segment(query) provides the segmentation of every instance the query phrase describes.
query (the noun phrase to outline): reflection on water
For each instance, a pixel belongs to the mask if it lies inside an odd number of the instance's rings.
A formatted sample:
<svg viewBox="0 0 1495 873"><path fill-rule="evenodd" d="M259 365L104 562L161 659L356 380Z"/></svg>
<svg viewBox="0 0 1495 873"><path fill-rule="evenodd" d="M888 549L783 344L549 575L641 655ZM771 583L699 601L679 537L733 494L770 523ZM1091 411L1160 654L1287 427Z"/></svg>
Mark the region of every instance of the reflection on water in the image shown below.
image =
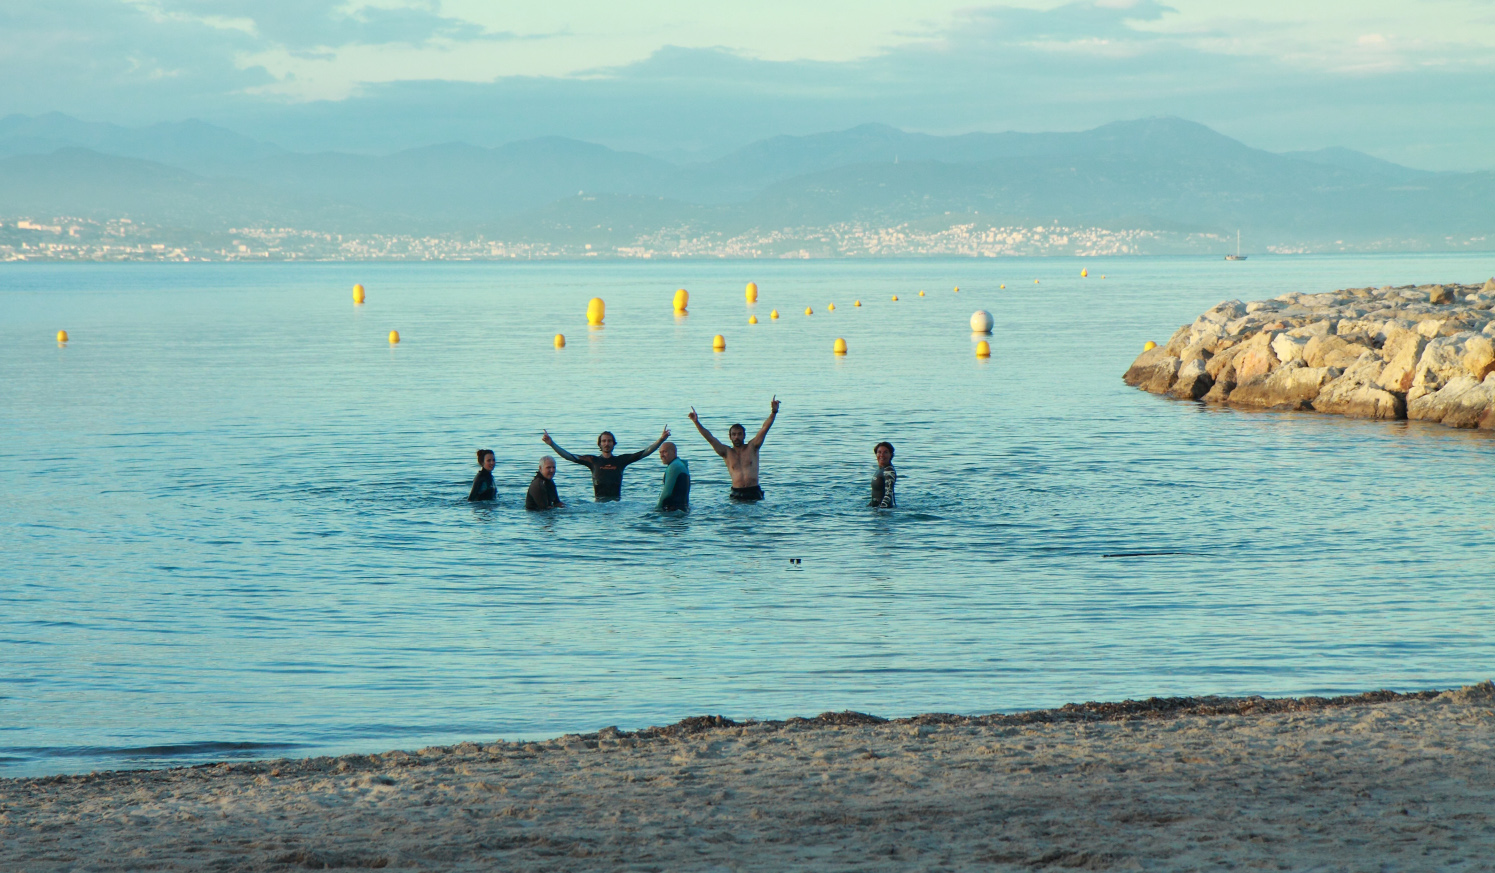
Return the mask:
<svg viewBox="0 0 1495 873"><path fill-rule="evenodd" d="M0 678L0 771L10 775L357 750L661 723L704 712L773 718L847 707L887 715L1005 710L1155 693L1314 693L1456 685L1492 674L1492 436L1409 424L1223 410L1164 400L1124 387L1119 377L1139 349L1220 300L1357 285L1484 278L1491 260L1462 256L1215 261L1172 259L899 262L456 265L6 267L0 288ZM651 512L663 468L653 457L626 470L623 502L592 504L587 470L563 461L557 481L568 508L543 516L521 510L546 428L573 451L610 428L626 452L648 445L666 424L692 467L692 513L678 518ZM718 435L736 420L755 432L775 393L785 404L763 450L763 504L729 504L726 470L685 418L691 404ZM899 510L866 509L875 442L896 444ZM493 506L465 502L477 447L495 448L500 498ZM976 360L967 322L976 307L994 314L991 360ZM587 331L583 313L592 295L607 300L606 328ZM690 315L671 314L675 288L691 289ZM347 289L365 283L369 303L354 309ZM756 308L743 303L748 279L761 286Z"/></svg>

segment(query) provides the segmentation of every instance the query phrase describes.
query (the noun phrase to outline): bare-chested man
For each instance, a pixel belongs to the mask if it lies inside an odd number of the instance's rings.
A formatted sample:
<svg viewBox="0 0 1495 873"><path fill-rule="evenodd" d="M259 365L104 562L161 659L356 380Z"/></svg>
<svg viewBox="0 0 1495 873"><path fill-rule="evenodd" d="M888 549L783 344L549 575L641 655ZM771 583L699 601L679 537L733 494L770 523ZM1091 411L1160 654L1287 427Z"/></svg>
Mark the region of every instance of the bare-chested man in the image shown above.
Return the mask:
<svg viewBox="0 0 1495 873"><path fill-rule="evenodd" d="M746 502L760 501L765 497L759 483L759 452L768 432L776 417L780 403L775 397L771 402L771 412L754 438L745 442L746 431L742 424L733 424L729 429L730 446L719 441L701 424L693 407L688 416L717 454L724 458L731 477L731 499Z"/></svg>

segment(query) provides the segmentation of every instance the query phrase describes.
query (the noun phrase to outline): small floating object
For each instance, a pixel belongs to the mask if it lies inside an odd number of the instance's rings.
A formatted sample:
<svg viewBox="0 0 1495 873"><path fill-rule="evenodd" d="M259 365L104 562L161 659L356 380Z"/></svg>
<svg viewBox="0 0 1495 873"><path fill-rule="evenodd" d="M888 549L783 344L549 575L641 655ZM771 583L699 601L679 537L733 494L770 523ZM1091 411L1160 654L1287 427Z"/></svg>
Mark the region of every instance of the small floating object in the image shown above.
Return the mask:
<svg viewBox="0 0 1495 873"><path fill-rule="evenodd" d="M953 289L955 293L959 294L960 289L958 286Z"/></svg>
<svg viewBox="0 0 1495 873"><path fill-rule="evenodd" d="M984 310L978 310L970 317L970 327L973 332L983 334L991 334L994 324L994 320L990 313Z"/></svg>
<svg viewBox="0 0 1495 873"><path fill-rule="evenodd" d="M805 312L805 316L809 316L813 314L813 311L811 307L806 307Z"/></svg>
<svg viewBox="0 0 1495 873"><path fill-rule="evenodd" d="M835 305L834 303L830 303L827 307L828 311L834 311L835 309Z"/></svg>
<svg viewBox="0 0 1495 873"><path fill-rule="evenodd" d="M862 303L858 300L854 302L854 307L861 307Z"/></svg>
<svg viewBox="0 0 1495 873"><path fill-rule="evenodd" d="M978 342L975 351L976 357L981 358L989 358L991 353L989 343L983 339L982 341Z"/></svg>
<svg viewBox="0 0 1495 873"><path fill-rule="evenodd" d="M566 344L566 340L563 334L557 334L554 338L554 347L558 349L564 348Z"/></svg>
<svg viewBox="0 0 1495 873"><path fill-rule="evenodd" d="M1149 351L1155 349L1158 345L1153 341L1148 341L1144 344L1143 351Z"/></svg>
<svg viewBox="0 0 1495 873"><path fill-rule="evenodd" d="M1001 284L999 287L1000 289L1004 289L1006 288L1005 284Z"/></svg>
<svg viewBox="0 0 1495 873"><path fill-rule="evenodd" d="M365 301L365 290L363 284L354 284L352 291L352 297L355 305L362 305Z"/></svg>
<svg viewBox="0 0 1495 873"><path fill-rule="evenodd" d="M1081 273L1080 272L1081 278L1088 277L1088 268L1082 268Z"/></svg>
<svg viewBox="0 0 1495 873"><path fill-rule="evenodd" d="M1104 280L1105 279L1107 278L1105 274L1102 274L1100 278Z"/></svg>
<svg viewBox="0 0 1495 873"><path fill-rule="evenodd" d="M66 330L59 330L56 335L56 341L59 343L67 343L69 339L68 334Z"/></svg>
<svg viewBox="0 0 1495 873"><path fill-rule="evenodd" d="M717 352L724 351L726 346L725 340L722 335L715 335L713 339L713 350Z"/></svg>
<svg viewBox="0 0 1495 873"><path fill-rule="evenodd" d="M682 288L677 290L673 299L673 307L675 312L679 314L684 314L687 310L689 298L689 294L687 290Z"/></svg>
<svg viewBox="0 0 1495 873"><path fill-rule="evenodd" d="M399 333L397 330L390 330L388 337L389 344L397 344L401 341Z"/></svg>
<svg viewBox="0 0 1495 873"><path fill-rule="evenodd" d="M922 290L918 292L918 296L923 297L925 296L925 292Z"/></svg>
<svg viewBox="0 0 1495 873"><path fill-rule="evenodd" d="M847 352L847 345L844 339L839 337L835 339L833 346L833 353L837 355L845 355Z"/></svg>
<svg viewBox="0 0 1495 873"><path fill-rule="evenodd" d="M589 325L595 326L599 326L603 324L605 316L605 302L600 298L593 297L589 302L587 309L587 320Z"/></svg>
<svg viewBox="0 0 1495 873"><path fill-rule="evenodd" d="M750 325L754 325L758 323L758 321L755 315L749 317L748 322Z"/></svg>
<svg viewBox="0 0 1495 873"><path fill-rule="evenodd" d="M745 292L746 302L750 304L756 303L758 298L758 287L755 282L750 282L746 284Z"/></svg>
<svg viewBox="0 0 1495 873"><path fill-rule="evenodd" d="M1036 279L1034 281L1035 284L1040 284L1040 281Z"/></svg>
<svg viewBox="0 0 1495 873"><path fill-rule="evenodd" d="M899 299L897 295L892 295L892 301L896 303Z"/></svg>
<svg viewBox="0 0 1495 873"><path fill-rule="evenodd" d="M776 320L780 317L778 311L775 309L770 312L770 318Z"/></svg>

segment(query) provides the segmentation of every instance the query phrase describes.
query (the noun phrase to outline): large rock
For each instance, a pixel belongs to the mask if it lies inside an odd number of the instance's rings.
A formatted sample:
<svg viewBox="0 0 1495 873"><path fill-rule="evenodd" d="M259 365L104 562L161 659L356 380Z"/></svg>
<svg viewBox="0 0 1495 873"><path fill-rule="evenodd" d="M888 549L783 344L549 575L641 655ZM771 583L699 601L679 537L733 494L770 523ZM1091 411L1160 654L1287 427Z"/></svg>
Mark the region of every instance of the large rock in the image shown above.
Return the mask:
<svg viewBox="0 0 1495 873"><path fill-rule="evenodd" d="M1170 391L1170 395L1180 399L1197 400L1203 397L1214 384L1214 380L1207 372L1204 359L1196 358L1182 364Z"/></svg>
<svg viewBox="0 0 1495 873"><path fill-rule="evenodd" d="M1419 360L1412 384L1407 393L1409 403L1419 397L1439 391L1452 380L1466 374L1462 359L1463 341L1461 337L1438 337L1428 342Z"/></svg>
<svg viewBox="0 0 1495 873"><path fill-rule="evenodd" d="M1275 332L1263 331L1245 342L1242 346L1241 351L1234 360L1237 382L1243 384L1259 379L1274 370L1280 363L1271 346L1277 335Z"/></svg>
<svg viewBox="0 0 1495 873"><path fill-rule="evenodd" d="M1429 303L1441 305L1454 303L1455 299L1452 291L1444 286L1440 285L1433 285L1429 290Z"/></svg>
<svg viewBox="0 0 1495 873"><path fill-rule="evenodd" d="M1308 340L1294 337L1287 333L1281 333L1276 336L1271 343L1271 350L1279 362L1285 364L1297 361L1304 361L1304 351Z"/></svg>
<svg viewBox="0 0 1495 873"><path fill-rule="evenodd" d="M1310 337L1303 349L1303 360L1308 367L1318 367L1329 366L1343 369L1352 366L1370 347L1357 342L1352 342L1341 336L1328 335Z"/></svg>
<svg viewBox="0 0 1495 873"><path fill-rule="evenodd" d="M1387 361L1377 382L1380 387L1394 393L1405 394L1411 387L1417 371L1418 364L1427 344L1427 339L1412 331L1402 331L1393 335L1383 348L1382 352Z"/></svg>
<svg viewBox="0 0 1495 873"><path fill-rule="evenodd" d="M1168 354L1165 348L1158 347L1143 352L1134 362L1123 377L1127 384L1155 394L1165 394L1171 388L1180 367L1180 359Z"/></svg>
<svg viewBox="0 0 1495 873"><path fill-rule="evenodd" d="M1367 352L1337 378L1325 385L1311 405L1317 411L1354 417L1378 419L1401 419L1406 417L1406 404L1403 396L1385 390L1376 384L1385 364L1373 352Z"/></svg>
<svg viewBox="0 0 1495 873"><path fill-rule="evenodd" d="M1481 382L1467 375L1460 375L1451 380L1437 391L1412 399L1408 404L1408 417L1414 420L1440 422L1448 426L1464 428L1484 427L1488 429L1495 425L1495 374Z"/></svg>
<svg viewBox="0 0 1495 873"><path fill-rule="evenodd" d="M1462 363L1473 378L1483 381L1489 373L1495 372L1495 341L1480 334L1467 339L1464 345L1464 353L1462 357Z"/></svg>
<svg viewBox="0 0 1495 873"><path fill-rule="evenodd" d="M1318 396L1324 386L1340 375L1340 371L1332 368L1309 368L1295 362L1280 366L1265 376L1249 381L1241 381L1228 398L1230 404L1235 405L1269 408L1307 409Z"/></svg>

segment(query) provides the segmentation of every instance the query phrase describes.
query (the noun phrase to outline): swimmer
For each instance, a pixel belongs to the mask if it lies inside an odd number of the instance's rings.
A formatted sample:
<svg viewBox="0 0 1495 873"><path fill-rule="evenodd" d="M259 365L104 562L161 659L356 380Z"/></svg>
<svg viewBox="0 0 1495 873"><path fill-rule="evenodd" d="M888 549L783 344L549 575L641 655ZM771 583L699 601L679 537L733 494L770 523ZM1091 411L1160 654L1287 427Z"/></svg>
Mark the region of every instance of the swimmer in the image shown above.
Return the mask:
<svg viewBox="0 0 1495 873"><path fill-rule="evenodd" d="M467 501L488 501L496 498L496 486L492 474L495 464L495 456L493 451L489 449L481 449L476 452L480 469L475 477Z"/></svg>
<svg viewBox="0 0 1495 873"><path fill-rule="evenodd" d="M675 444L671 442L664 442L659 449L661 461L666 467L659 498L656 509L660 511L687 511L689 507L690 475L687 462L678 457Z"/></svg>
<svg viewBox="0 0 1495 873"><path fill-rule="evenodd" d="M776 417L780 405L775 396L771 403L771 412L758 432L751 441L744 442L746 429L740 424L733 424L729 429L730 446L720 443L700 422L693 406L688 416L717 454L724 458L730 474L732 486L730 496L733 501L752 502L764 500L764 494L759 484L759 453L766 436Z"/></svg>
<svg viewBox="0 0 1495 873"><path fill-rule="evenodd" d="M666 426L659 438L644 450L630 454L614 455L613 450L616 445L616 439L610 431L605 431L596 439L601 455L575 456L555 443L547 431L542 431L542 442L550 446L564 459L586 467L591 471L594 487L594 498L598 501L617 500L621 499L621 482L624 468L652 454L669 438L670 432Z"/></svg>
<svg viewBox="0 0 1495 873"><path fill-rule="evenodd" d="M527 491L525 502L525 509L533 511L546 510L565 505L559 498L553 478L556 471L556 460L547 454L540 459L538 470Z"/></svg>
<svg viewBox="0 0 1495 873"><path fill-rule="evenodd" d="M875 446L874 452L878 466L872 481L871 499L868 505L872 507L887 508L895 508L895 488L897 475L892 463L894 448L891 443L884 441Z"/></svg>

